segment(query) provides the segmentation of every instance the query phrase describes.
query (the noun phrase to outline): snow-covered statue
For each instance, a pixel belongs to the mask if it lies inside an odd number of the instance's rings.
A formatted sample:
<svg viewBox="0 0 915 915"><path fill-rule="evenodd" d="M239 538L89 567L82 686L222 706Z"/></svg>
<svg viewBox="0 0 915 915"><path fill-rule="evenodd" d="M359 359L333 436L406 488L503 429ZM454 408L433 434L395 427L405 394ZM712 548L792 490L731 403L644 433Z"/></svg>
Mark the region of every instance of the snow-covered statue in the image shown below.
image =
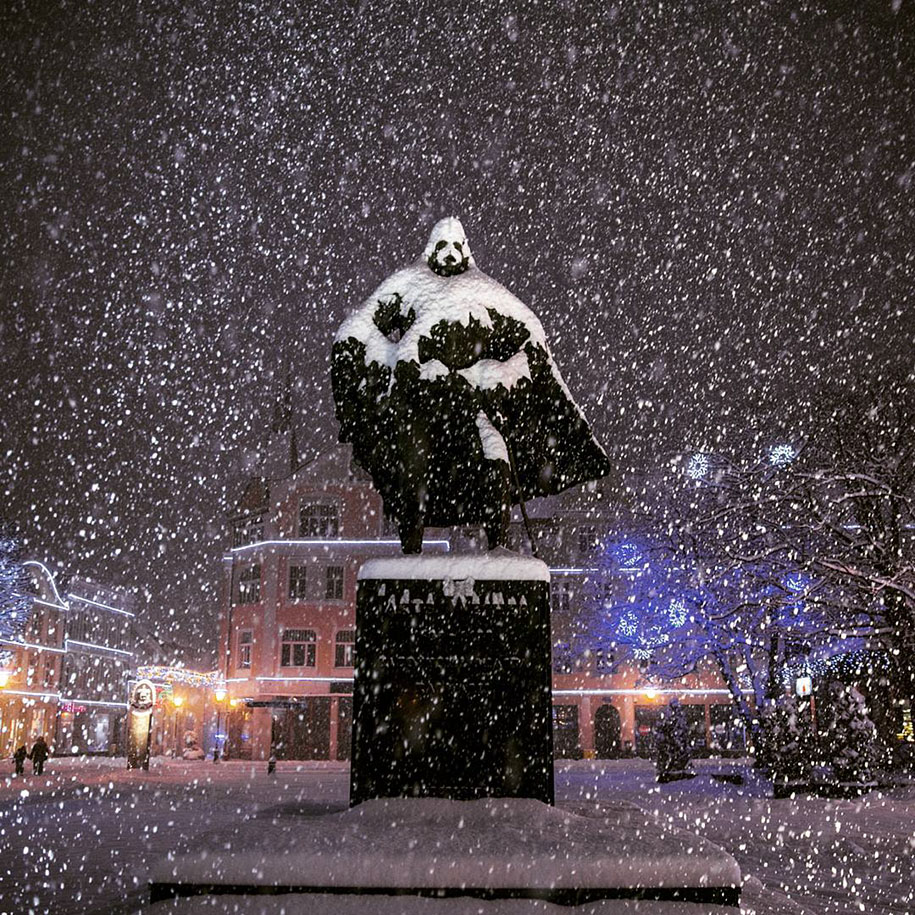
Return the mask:
<svg viewBox="0 0 915 915"><path fill-rule="evenodd" d="M511 507L522 499L557 493L574 485L605 476L612 468L553 363L542 326L536 316L507 290L476 267L461 223L454 217L436 223L421 259L391 275L339 329L333 348L332 381L341 441L352 443L354 458L370 473L383 498L386 514L397 523L404 553L420 553L424 526L483 525L490 549L504 545Z"/></svg>

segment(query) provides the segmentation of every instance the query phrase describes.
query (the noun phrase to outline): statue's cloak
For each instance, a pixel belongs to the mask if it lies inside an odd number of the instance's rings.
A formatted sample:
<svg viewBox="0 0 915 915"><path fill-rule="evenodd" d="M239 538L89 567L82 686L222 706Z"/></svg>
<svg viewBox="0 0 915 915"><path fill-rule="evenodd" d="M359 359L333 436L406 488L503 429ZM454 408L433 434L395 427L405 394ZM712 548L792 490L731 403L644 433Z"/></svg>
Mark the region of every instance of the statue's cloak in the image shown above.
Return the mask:
<svg viewBox="0 0 915 915"><path fill-rule="evenodd" d="M550 494L607 475L612 468L553 363L541 324L532 311L472 263L459 275L440 276L422 259L390 276L338 330L332 353L332 379L341 441L352 442L354 458L370 473L391 517L401 519L405 499L421 498L426 526L482 523L487 516L487 499L500 498L490 485L494 463L508 477L512 502Z"/></svg>

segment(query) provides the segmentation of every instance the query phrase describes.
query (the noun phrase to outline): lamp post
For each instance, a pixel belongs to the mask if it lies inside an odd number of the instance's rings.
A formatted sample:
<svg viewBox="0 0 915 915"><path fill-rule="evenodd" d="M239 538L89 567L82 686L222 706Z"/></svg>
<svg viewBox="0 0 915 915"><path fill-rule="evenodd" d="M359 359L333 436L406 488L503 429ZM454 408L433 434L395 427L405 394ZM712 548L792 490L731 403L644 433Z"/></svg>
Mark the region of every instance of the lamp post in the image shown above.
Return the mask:
<svg viewBox="0 0 915 915"><path fill-rule="evenodd" d="M173 746L174 758L178 759L178 739L177 735L178 727L178 721L179 711L184 702L184 698L181 696L175 696L173 699L174 712L173 731Z"/></svg>
<svg viewBox="0 0 915 915"><path fill-rule="evenodd" d="M216 731L214 739L214 744L213 759L214 763L218 763L220 754L219 745L220 715L221 717L221 703L226 699L227 691L223 688L216 688L213 693L217 711L216 726Z"/></svg>

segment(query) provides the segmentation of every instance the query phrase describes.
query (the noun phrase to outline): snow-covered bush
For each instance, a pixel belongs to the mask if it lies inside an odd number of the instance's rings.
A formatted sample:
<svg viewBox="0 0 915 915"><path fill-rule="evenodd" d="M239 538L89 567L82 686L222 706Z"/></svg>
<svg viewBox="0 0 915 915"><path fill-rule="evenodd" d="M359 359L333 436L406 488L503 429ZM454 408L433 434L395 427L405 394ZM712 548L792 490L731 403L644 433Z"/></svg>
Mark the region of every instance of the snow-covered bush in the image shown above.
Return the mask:
<svg viewBox="0 0 915 915"><path fill-rule="evenodd" d="M766 765L775 781L785 783L804 781L809 777L813 761L813 750L810 729L803 721L798 701L795 696L787 694L780 697L768 710L763 720L763 730L765 738Z"/></svg>
<svg viewBox="0 0 915 915"><path fill-rule="evenodd" d="M691 776L689 728L685 713L678 700L673 699L667 709L665 709L656 727L656 753L657 779L661 782Z"/></svg>
<svg viewBox="0 0 915 915"><path fill-rule="evenodd" d="M820 744L823 760L831 769L834 780L840 783L865 783L871 781L879 761L879 752L876 728L869 715L864 698L854 687L836 681L830 683L826 691L825 701L819 705L819 724Z"/></svg>

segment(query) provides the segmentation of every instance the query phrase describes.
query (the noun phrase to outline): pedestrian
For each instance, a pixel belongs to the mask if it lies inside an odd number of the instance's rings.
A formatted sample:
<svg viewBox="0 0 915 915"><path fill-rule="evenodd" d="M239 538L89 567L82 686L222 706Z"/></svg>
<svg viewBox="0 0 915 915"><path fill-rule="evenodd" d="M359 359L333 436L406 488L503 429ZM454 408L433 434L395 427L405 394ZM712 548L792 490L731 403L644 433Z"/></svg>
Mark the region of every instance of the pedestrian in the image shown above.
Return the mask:
<svg viewBox="0 0 915 915"><path fill-rule="evenodd" d="M31 751L28 755L32 762L33 770L33 774L40 776L43 772L44 763L49 754L48 746L43 735L40 735L33 746Z"/></svg>
<svg viewBox="0 0 915 915"><path fill-rule="evenodd" d="M25 745L21 745L14 753L13 757L15 764L15 775L24 775L24 765L25 761L28 756L28 753Z"/></svg>

